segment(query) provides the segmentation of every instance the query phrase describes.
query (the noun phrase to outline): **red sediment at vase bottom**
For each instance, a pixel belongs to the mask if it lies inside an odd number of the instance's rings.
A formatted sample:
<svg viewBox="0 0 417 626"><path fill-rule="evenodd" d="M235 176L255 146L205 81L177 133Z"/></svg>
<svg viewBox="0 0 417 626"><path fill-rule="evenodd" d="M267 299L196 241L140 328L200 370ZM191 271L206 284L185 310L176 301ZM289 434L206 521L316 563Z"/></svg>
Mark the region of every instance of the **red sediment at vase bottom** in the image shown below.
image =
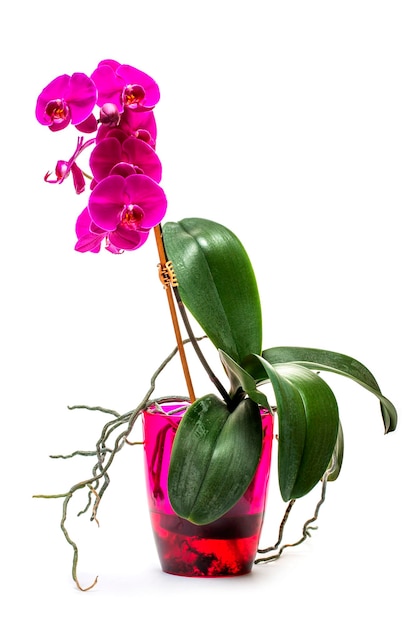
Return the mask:
<svg viewBox="0 0 417 626"><path fill-rule="evenodd" d="M151 520L156 544L162 569L164 572L181 576L206 577L222 577L248 574L252 569L254 557L256 553L263 519L263 515L244 515L240 517L231 517L223 518L205 526L197 526L175 515L167 515L151 511Z"/></svg>
<svg viewBox="0 0 417 626"><path fill-rule="evenodd" d="M207 525L196 525L176 515L171 506L168 493L168 481L169 465L172 445L180 420L188 405L169 405L148 409L143 415L145 463L149 509L153 532L162 570L166 573L191 577L216 577L237 576L247 574L251 571L257 551L262 526L269 478L273 435L273 417L266 412L262 412L262 424L264 433L262 453L256 472L246 492L230 511L217 520ZM179 413L171 413L179 409Z"/></svg>

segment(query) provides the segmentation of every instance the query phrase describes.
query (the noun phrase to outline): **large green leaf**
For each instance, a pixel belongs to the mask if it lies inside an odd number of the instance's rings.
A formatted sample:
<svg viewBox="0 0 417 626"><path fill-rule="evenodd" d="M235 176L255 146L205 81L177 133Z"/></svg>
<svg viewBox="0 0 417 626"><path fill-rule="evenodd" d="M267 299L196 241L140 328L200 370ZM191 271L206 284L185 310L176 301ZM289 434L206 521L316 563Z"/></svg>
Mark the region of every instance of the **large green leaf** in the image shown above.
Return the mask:
<svg viewBox="0 0 417 626"><path fill-rule="evenodd" d="M163 227L163 238L168 258L173 264L179 286L179 292L182 300L214 345L230 355L236 362L241 363L244 357L251 353L260 354L262 346L262 324L260 300L255 277L248 255L238 238L227 228L213 221L197 218L188 218L177 222L167 222Z"/></svg>
<svg viewBox="0 0 417 626"><path fill-rule="evenodd" d="M278 420L278 471L280 491L284 501L304 496L320 481L329 465L336 443L339 430L338 406L332 390L322 378L308 369L297 364L278 364L274 366L261 357L257 357L262 364L272 385L276 397Z"/></svg>
<svg viewBox="0 0 417 626"><path fill-rule="evenodd" d="M241 497L249 486L258 465L262 448L262 422L258 405L248 398L242 401L233 412L229 412L224 402L211 393L195 401L187 411L181 421L174 440L170 464L168 484L170 502L175 512L180 516L196 524L207 524L217 519L227 512Z"/></svg>
<svg viewBox="0 0 417 626"><path fill-rule="evenodd" d="M346 376L362 386L366 389L374 394L380 401L381 411L384 423L385 433L395 430L397 423L397 412L392 402L382 395L380 388L374 376L363 364L349 356L335 352L317 349L298 347L275 347L263 351L262 355L268 362L274 365L282 363L297 363L313 370L319 370L331 372ZM254 376L260 374L259 369L258 371Z"/></svg>

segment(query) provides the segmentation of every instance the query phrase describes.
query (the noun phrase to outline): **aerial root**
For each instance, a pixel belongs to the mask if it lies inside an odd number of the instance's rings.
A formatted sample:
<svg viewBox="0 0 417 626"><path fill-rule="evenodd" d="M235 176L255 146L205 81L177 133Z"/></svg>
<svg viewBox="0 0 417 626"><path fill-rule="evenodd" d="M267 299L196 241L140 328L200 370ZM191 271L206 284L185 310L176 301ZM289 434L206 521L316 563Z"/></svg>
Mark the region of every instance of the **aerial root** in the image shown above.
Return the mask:
<svg viewBox="0 0 417 626"><path fill-rule="evenodd" d="M258 554L265 554L274 550L278 550L276 553L265 557L260 557L253 562L256 564L278 560L281 556L284 550L290 547L298 546L311 536L310 531L317 529L317 526L310 525L316 521L317 521L320 509L325 500L328 478L332 471L333 471L335 459L333 459L333 463L331 465L326 471L323 477L322 482L321 496L316 506L313 517L307 520L303 526L301 538L297 541L293 543L288 543L283 545L278 549L283 539L284 529L293 506L296 500L294 499L289 502L280 525L277 542L272 546L265 549L258 549Z"/></svg>

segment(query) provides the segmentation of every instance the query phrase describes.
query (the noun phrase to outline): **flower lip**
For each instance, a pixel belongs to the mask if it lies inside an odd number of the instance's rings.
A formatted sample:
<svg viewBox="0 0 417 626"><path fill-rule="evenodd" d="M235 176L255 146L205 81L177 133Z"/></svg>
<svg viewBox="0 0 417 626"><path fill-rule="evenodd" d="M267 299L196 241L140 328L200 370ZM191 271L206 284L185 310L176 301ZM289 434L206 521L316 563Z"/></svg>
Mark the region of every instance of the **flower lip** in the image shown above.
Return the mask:
<svg viewBox="0 0 417 626"><path fill-rule="evenodd" d="M66 102L61 99L55 99L48 102L45 108L45 115L50 119L53 124L58 124L65 123L69 116L69 108Z"/></svg>
<svg viewBox="0 0 417 626"><path fill-rule="evenodd" d="M141 85L134 84L136 85L127 85L124 89L122 93L122 101L125 106L134 110L139 109L146 96L145 91Z"/></svg>
<svg viewBox="0 0 417 626"><path fill-rule="evenodd" d="M120 223L123 228L127 228L129 230L136 230L142 231L144 230L141 226L144 214L140 206L133 204L125 207L122 212L121 217Z"/></svg>

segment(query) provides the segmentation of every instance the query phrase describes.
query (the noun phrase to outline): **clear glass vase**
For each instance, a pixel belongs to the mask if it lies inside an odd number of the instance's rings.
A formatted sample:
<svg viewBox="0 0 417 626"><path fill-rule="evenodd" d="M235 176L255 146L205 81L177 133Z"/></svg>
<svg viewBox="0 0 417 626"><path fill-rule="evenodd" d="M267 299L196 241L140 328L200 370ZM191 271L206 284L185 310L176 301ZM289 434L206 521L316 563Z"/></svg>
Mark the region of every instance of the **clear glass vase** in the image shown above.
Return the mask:
<svg viewBox="0 0 417 626"><path fill-rule="evenodd" d="M148 499L151 522L162 570L167 573L192 577L219 577L243 575L251 571L257 551L263 520L269 479L273 433L273 417L265 411L262 414L264 436L261 458L253 480L244 495L228 513L212 523L205 525L196 525L176 515L170 504L168 494L168 472L172 445L177 427L189 404L171 403L156 407L151 407L143 413L144 444Z"/></svg>

